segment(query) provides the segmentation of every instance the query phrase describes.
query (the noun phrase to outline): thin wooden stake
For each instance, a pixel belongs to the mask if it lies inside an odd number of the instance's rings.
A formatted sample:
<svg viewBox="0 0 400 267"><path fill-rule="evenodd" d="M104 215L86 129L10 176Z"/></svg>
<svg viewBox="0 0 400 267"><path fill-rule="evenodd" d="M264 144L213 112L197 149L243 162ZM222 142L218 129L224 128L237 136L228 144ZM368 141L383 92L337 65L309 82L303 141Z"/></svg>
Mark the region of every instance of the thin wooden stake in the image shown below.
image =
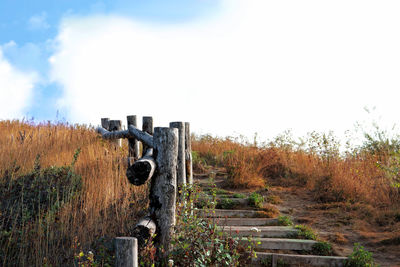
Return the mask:
<svg viewBox="0 0 400 267"><path fill-rule="evenodd" d="M129 148L129 155L130 159L132 156L133 160L134 161L135 161L139 159L139 141L135 138L128 138ZM129 129L129 125L133 125L133 126L137 127L137 119L136 115L129 115L131 116L127 116L127 124ZM133 162L129 161L130 165L134 163Z"/></svg>
<svg viewBox="0 0 400 267"><path fill-rule="evenodd" d="M101 118L101 125L104 129L109 130L109 120L111 119L107 118Z"/></svg>
<svg viewBox="0 0 400 267"><path fill-rule="evenodd" d="M185 122L185 147L186 175L186 182L190 185L194 184L193 183L193 175L192 158L191 139L190 124L189 122Z"/></svg>
<svg viewBox="0 0 400 267"><path fill-rule="evenodd" d="M176 128L178 129L179 139L178 147L177 168L177 180L178 190L182 188L186 185L186 181L185 152L185 126L184 122L171 122L170 125L171 128Z"/></svg>
<svg viewBox="0 0 400 267"><path fill-rule="evenodd" d="M142 119L142 131L143 131L151 135L153 135L153 118L150 116L144 116ZM147 151L148 147L146 144L142 143L142 148L143 154Z"/></svg>
<svg viewBox="0 0 400 267"><path fill-rule="evenodd" d="M120 131L122 128L122 121L120 120L110 120L109 123L109 131ZM122 140L120 139L118 139L114 141L116 146L122 147Z"/></svg>

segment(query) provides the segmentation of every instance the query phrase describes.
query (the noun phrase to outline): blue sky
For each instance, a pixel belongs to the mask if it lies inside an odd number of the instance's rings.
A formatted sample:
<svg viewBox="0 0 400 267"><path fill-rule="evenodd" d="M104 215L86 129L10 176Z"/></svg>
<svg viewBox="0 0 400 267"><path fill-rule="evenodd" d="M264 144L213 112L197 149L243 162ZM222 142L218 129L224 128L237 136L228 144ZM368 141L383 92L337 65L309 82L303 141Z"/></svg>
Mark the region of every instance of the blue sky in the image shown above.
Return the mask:
<svg viewBox="0 0 400 267"><path fill-rule="evenodd" d="M311 131L334 131L339 135L353 128L355 123L368 119L364 107L376 107L378 121L387 128L399 122L400 107L398 100L400 89L400 2L396 0L339 0L335 1L303 0L270 1L266 0L124 0L86 1L70 0L44 1L0 0L0 119L29 118L34 117L37 121L61 119L74 123L98 124L101 117L121 119L130 114L141 116L153 115L156 125L167 126L169 121L190 121L193 125L192 129L199 133L252 136L256 131L262 139L270 138L287 129L293 129L296 136Z"/></svg>
<svg viewBox="0 0 400 267"><path fill-rule="evenodd" d="M68 117L68 112L56 105L56 101L62 95L58 84L48 80L49 65L48 60L54 50L53 42L59 31L60 24L65 17L88 17L98 15L118 15L149 23L170 24L183 23L211 15L219 10L219 0L172 0L168 1L158 0L116 0L96 1L62 0L53 1L49 0L0 0L0 46L2 46L3 57L13 66L22 71L30 72L34 71L40 76L40 80L35 86L33 99L27 108L22 111L25 117L34 118L38 121L59 119Z"/></svg>

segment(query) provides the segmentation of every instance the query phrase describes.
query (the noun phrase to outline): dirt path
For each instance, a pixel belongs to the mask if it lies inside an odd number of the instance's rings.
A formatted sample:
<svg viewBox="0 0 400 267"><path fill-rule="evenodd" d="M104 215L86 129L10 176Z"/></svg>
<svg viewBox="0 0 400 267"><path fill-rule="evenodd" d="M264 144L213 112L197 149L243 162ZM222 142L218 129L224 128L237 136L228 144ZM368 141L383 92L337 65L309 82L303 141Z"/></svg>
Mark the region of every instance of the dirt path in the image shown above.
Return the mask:
<svg viewBox="0 0 400 267"><path fill-rule="evenodd" d="M388 232L380 228L374 228L365 221L358 219L354 219L352 207L348 206L344 203L338 203L322 204L314 202L310 193L298 188L286 188L274 186L270 188L270 194L278 195L283 201L278 206L282 214L291 216L295 224L305 224L310 226L318 232L321 237L332 244L336 254L342 256L347 256L353 252L353 243L359 243L372 253L376 262L382 266L400 266L400 244L384 245L380 243L382 240L389 239L393 236L393 232Z"/></svg>

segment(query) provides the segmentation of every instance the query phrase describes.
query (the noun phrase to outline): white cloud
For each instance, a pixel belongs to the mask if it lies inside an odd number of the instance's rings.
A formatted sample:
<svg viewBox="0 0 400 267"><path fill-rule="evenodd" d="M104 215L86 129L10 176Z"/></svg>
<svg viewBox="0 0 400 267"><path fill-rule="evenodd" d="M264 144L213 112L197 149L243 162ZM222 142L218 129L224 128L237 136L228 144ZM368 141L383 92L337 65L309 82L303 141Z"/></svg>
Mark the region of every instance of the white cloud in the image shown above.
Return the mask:
<svg viewBox="0 0 400 267"><path fill-rule="evenodd" d="M52 66L52 79L63 86L64 94L62 104L70 110L73 121L98 124L100 117L124 118L127 114L153 115L157 125L166 125L170 121L182 120L191 121L194 130L224 135L236 132L248 135L257 132L262 136L271 136L290 127L301 134L307 131L333 129L340 133L352 127L353 123L363 116L363 106L374 105L383 111L389 122L397 121L400 110L397 97L400 86L400 37L397 33L400 29L400 3L396 1L317 1L287 1L225 0L221 13L217 16L185 24L164 25L144 24L125 17L113 16L97 16L66 18L60 28L57 51L50 59Z"/></svg>
<svg viewBox="0 0 400 267"><path fill-rule="evenodd" d="M37 79L37 75L34 73L28 73L22 72L13 67L7 60L3 57L2 46L0 46L0 119L20 119L24 116L24 112L29 105L33 94L33 88L35 83ZM9 43L6 45L13 45L13 43Z"/></svg>
<svg viewBox="0 0 400 267"><path fill-rule="evenodd" d="M50 26L47 22L47 14L46 12L42 12L42 13L31 16L28 21L28 26L30 30L45 30L49 28L50 28Z"/></svg>

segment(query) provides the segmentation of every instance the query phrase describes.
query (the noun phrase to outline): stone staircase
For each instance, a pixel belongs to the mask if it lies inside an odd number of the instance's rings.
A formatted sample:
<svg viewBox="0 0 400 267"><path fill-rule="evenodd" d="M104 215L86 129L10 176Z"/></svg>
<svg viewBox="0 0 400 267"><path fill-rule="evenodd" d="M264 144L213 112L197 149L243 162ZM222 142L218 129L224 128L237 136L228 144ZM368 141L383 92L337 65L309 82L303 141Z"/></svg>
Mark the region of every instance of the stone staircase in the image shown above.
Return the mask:
<svg viewBox="0 0 400 267"><path fill-rule="evenodd" d="M221 196L217 196L217 201L228 199L229 203L233 204L233 209L217 209L213 211L202 209L198 210L200 216L205 217L214 218L219 228L224 231L231 233L232 236L245 237L252 237L259 243L256 247L257 257L252 259L251 266L344 266L346 258L335 256L325 256L315 255L314 251L320 242L314 240L302 239L297 238L299 230L291 226L279 226L279 218L266 218L265 213L249 206L246 199L234 198L230 198L230 194Z"/></svg>
<svg viewBox="0 0 400 267"><path fill-rule="evenodd" d="M200 214L205 217L214 217L220 229L224 231L229 232L234 236L245 237L255 237L259 244L256 248L258 257L252 260L252 266L344 266L346 257L312 255L313 248L318 242L313 240L299 239L295 238L298 230L290 226L278 226L278 218L254 218L253 216L258 214L258 210L231 210L217 209L214 213L201 210ZM308 253L306 256L300 253Z"/></svg>

